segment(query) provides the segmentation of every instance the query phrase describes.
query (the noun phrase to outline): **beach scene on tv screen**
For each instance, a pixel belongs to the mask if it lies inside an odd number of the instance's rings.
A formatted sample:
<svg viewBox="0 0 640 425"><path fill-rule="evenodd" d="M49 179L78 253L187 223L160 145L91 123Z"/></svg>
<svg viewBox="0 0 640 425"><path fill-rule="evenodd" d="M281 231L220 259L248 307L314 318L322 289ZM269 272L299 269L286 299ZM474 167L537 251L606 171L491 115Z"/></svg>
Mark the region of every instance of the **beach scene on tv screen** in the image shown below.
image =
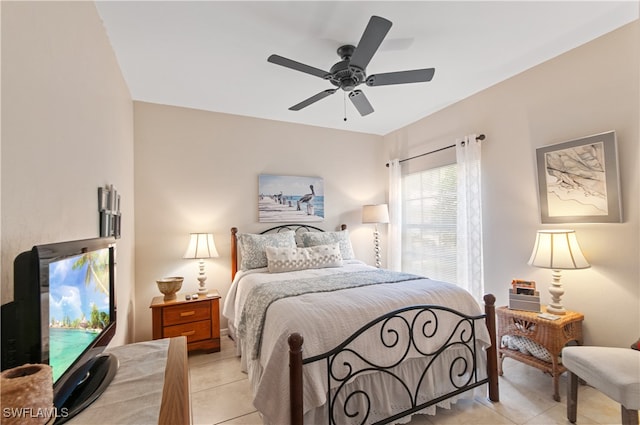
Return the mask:
<svg viewBox="0 0 640 425"><path fill-rule="evenodd" d="M49 357L53 372L54 382L67 370L75 360L94 340L109 323L109 248L99 250L53 262L49 266Z"/></svg>

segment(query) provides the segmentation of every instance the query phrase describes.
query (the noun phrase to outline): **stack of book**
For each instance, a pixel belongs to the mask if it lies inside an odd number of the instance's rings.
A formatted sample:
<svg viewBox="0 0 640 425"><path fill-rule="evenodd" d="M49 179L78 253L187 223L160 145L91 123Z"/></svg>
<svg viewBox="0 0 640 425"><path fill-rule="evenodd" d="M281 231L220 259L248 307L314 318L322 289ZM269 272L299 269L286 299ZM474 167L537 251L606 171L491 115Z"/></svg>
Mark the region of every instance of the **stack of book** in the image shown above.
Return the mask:
<svg viewBox="0 0 640 425"><path fill-rule="evenodd" d="M517 279L513 279L511 285L511 289L509 289L509 308L513 309L537 312L540 312L540 300L539 293L536 289L536 285L534 281L526 281Z"/></svg>

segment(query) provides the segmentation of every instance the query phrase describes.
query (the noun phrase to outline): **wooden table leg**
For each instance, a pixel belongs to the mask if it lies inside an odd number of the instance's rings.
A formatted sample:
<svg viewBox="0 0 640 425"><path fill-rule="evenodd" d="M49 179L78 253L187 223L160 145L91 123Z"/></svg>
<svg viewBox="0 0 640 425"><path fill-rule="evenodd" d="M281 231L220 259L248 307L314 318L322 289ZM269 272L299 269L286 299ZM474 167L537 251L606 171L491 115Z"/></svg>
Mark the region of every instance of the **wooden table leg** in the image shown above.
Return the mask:
<svg viewBox="0 0 640 425"><path fill-rule="evenodd" d="M503 365L504 356L502 352L503 351L499 351L498 366L498 375L501 376L503 375Z"/></svg>
<svg viewBox="0 0 640 425"><path fill-rule="evenodd" d="M553 399L558 402L562 401L559 394L559 378L560 374L559 371L558 356L552 355L552 369L553 389L554 393L553 394Z"/></svg>

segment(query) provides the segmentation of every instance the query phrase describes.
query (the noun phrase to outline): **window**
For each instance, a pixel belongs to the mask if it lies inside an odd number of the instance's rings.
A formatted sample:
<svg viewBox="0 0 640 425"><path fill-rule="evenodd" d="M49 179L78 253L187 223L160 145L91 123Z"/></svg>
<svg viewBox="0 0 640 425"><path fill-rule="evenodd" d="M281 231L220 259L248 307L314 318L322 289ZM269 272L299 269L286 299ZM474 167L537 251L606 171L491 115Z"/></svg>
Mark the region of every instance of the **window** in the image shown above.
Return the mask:
<svg viewBox="0 0 640 425"><path fill-rule="evenodd" d="M421 274L436 280L456 282L457 278L456 264L457 260L456 240L457 204L457 168L456 163L404 174L402 178L403 213L402 224L402 270L411 273Z"/></svg>

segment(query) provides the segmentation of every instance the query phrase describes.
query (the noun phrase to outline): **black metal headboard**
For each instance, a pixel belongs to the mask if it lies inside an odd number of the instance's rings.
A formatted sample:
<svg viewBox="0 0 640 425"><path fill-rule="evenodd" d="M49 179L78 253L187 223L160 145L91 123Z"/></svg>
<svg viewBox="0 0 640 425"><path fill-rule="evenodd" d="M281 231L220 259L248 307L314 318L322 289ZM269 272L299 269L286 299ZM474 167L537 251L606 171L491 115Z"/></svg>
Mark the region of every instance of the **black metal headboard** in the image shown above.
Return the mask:
<svg viewBox="0 0 640 425"><path fill-rule="evenodd" d="M261 234L274 233L278 233L282 231L292 231L296 232L303 231L313 231L324 232L324 230L315 226L310 225L306 224L284 224L286 225L281 225L270 228L259 233ZM347 228L346 224L341 224L341 230L345 230Z"/></svg>

